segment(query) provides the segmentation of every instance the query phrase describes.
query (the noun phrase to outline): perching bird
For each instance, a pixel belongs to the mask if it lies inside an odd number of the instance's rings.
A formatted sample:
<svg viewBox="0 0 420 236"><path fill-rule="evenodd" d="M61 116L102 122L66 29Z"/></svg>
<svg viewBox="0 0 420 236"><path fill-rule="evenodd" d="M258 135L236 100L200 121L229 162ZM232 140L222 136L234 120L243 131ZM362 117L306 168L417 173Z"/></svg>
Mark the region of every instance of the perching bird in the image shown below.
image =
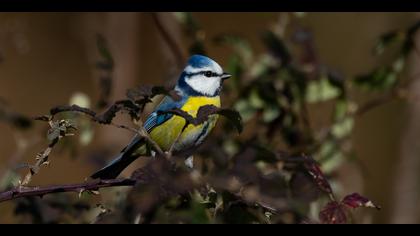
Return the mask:
<svg viewBox="0 0 420 236"><path fill-rule="evenodd" d="M224 80L232 76L224 72L220 65L210 58L200 55L193 55L188 61L187 65L180 76L176 85L175 90L181 98L176 101L167 95L149 116L144 124L144 127L151 137L160 147L163 151L167 151L173 146L174 153L196 147L201 144L216 124L218 117L217 115L211 115L205 123L195 126L192 124L188 125L180 135L180 133L185 124L185 118L167 113L162 114L158 111L165 111L178 108L186 112L195 117L200 107L206 105L213 105L220 108L220 94ZM146 155L147 151L146 144L142 138L136 135L133 139L110 164L92 175L91 178L110 179L115 178L129 165L140 156ZM179 140L174 144L174 140Z"/></svg>

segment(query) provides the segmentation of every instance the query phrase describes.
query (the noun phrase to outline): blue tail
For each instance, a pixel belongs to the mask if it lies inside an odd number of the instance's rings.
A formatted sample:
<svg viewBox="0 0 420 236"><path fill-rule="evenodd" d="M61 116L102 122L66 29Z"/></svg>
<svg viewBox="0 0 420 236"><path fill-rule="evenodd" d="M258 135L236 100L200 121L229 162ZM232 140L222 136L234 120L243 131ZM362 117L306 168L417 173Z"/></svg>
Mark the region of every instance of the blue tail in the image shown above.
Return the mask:
<svg viewBox="0 0 420 236"><path fill-rule="evenodd" d="M106 166L92 175L91 174L91 178L95 179L99 178L100 179L114 179L129 165L138 158L140 154L136 152L138 148L145 144L144 138L136 137L130 142L130 144L122 150L118 157L113 160Z"/></svg>

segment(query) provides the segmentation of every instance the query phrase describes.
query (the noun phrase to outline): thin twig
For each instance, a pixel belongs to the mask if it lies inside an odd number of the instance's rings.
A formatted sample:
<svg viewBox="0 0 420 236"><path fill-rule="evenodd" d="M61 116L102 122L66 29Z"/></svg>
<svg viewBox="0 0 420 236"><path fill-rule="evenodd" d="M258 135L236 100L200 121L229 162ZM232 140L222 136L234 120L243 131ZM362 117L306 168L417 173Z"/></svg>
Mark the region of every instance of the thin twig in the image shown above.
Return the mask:
<svg viewBox="0 0 420 236"><path fill-rule="evenodd" d="M393 100L398 97L393 93L391 93L387 95L376 99L374 99L361 106L355 111L354 115L356 116L360 116L375 108L388 103L389 102L393 101Z"/></svg>
<svg viewBox="0 0 420 236"><path fill-rule="evenodd" d="M56 129L60 128L60 129L64 128L66 130L60 130L60 133L53 139L51 141L47 148L42 152L38 153L36 159L36 163L32 166L30 166L29 171L22 181L20 181L20 185L28 185L34 175L38 173L42 165L49 165L48 158L52 150L57 143L64 137L70 136L74 135L72 133L68 133L68 129L72 128L75 129L75 127L74 127L65 120L58 121L58 126L59 127L55 127L56 125L55 125L53 120L49 120L48 123L51 129L55 128Z"/></svg>
<svg viewBox="0 0 420 236"><path fill-rule="evenodd" d="M132 179L114 179L112 180L100 180L82 183L78 184L58 185L49 186L45 187L29 187L19 186L11 190L0 193L0 202L26 197L33 196L39 196L41 197L47 194L65 192L75 192L80 193L86 191L95 191L102 188L121 186L135 186L136 181Z"/></svg>
<svg viewBox="0 0 420 236"><path fill-rule="evenodd" d="M135 133L136 134L145 139L148 144L152 146L155 151L160 155L162 156L166 156L165 152L161 149L159 145L152 139L148 133L141 124L139 127L139 129L137 129L123 125L116 124L114 123L110 123L115 127L125 129Z"/></svg>
<svg viewBox="0 0 420 236"><path fill-rule="evenodd" d="M106 112L102 115L98 115L92 110L75 105L70 106L64 106L58 107L51 109L50 114L53 116L59 113L64 112L78 112L92 118L92 120L100 124L105 125L111 125L115 127L124 129L128 130L137 134L141 137L145 138L148 143L152 146L159 155L165 156L165 154L159 146L149 135L142 125L141 119L137 121L141 124L139 124L139 129L136 129L123 125L116 124L111 121L114 116L114 112L115 114L120 108L114 110L110 108L109 111L111 112ZM37 119L44 119L44 117L41 117ZM113 105L115 105L119 102L117 102Z"/></svg>
<svg viewBox="0 0 420 236"><path fill-rule="evenodd" d="M47 165L49 164L48 159L49 155L51 152L53 148L58 142L60 138L58 137L52 141L45 150L37 155L37 163L36 161L35 165L31 166L29 171L21 183L21 185L28 185L31 180L33 175L37 174L39 171L41 166L43 165Z"/></svg>

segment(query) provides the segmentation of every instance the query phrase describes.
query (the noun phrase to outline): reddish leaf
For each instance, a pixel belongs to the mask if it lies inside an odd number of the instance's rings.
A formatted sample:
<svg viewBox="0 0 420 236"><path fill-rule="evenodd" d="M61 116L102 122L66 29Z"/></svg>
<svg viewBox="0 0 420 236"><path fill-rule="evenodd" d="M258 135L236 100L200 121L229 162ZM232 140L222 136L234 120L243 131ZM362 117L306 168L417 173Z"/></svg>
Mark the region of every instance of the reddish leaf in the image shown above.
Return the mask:
<svg viewBox="0 0 420 236"><path fill-rule="evenodd" d="M321 170L318 163L313 159L311 157L305 156L304 157L304 167L312 177L320 189L330 195L332 195L332 190L330 185L327 179L324 174Z"/></svg>
<svg viewBox="0 0 420 236"><path fill-rule="evenodd" d="M319 215L319 216L321 223L326 224L343 224L347 223L347 219L346 210L347 210L344 206L344 205L336 201L331 201L323 208Z"/></svg>
<svg viewBox="0 0 420 236"><path fill-rule="evenodd" d="M342 204L347 206L351 208L365 207L369 207L378 209L379 211L380 207L376 205L371 201L365 197L357 193L353 193L353 194L348 195L342 200Z"/></svg>

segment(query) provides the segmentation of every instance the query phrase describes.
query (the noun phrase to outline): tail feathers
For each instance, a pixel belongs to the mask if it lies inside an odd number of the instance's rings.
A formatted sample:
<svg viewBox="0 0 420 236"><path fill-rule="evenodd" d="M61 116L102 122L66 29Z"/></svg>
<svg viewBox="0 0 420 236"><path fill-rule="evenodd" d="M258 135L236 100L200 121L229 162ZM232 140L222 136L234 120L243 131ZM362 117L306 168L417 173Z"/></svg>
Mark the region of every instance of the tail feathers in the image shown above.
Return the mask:
<svg viewBox="0 0 420 236"><path fill-rule="evenodd" d="M129 165L134 161L137 159L140 154L136 150L145 143L143 138L135 137L132 141L127 147L123 149L119 156L114 159L113 161L103 168L92 175L91 174L91 178L96 179L114 179Z"/></svg>
<svg viewBox="0 0 420 236"><path fill-rule="evenodd" d="M103 168L92 175L91 178L98 179L96 178L103 179L113 179L117 177L126 167L134 161L137 157L130 155L125 155L125 153L121 153L118 157L109 164Z"/></svg>

